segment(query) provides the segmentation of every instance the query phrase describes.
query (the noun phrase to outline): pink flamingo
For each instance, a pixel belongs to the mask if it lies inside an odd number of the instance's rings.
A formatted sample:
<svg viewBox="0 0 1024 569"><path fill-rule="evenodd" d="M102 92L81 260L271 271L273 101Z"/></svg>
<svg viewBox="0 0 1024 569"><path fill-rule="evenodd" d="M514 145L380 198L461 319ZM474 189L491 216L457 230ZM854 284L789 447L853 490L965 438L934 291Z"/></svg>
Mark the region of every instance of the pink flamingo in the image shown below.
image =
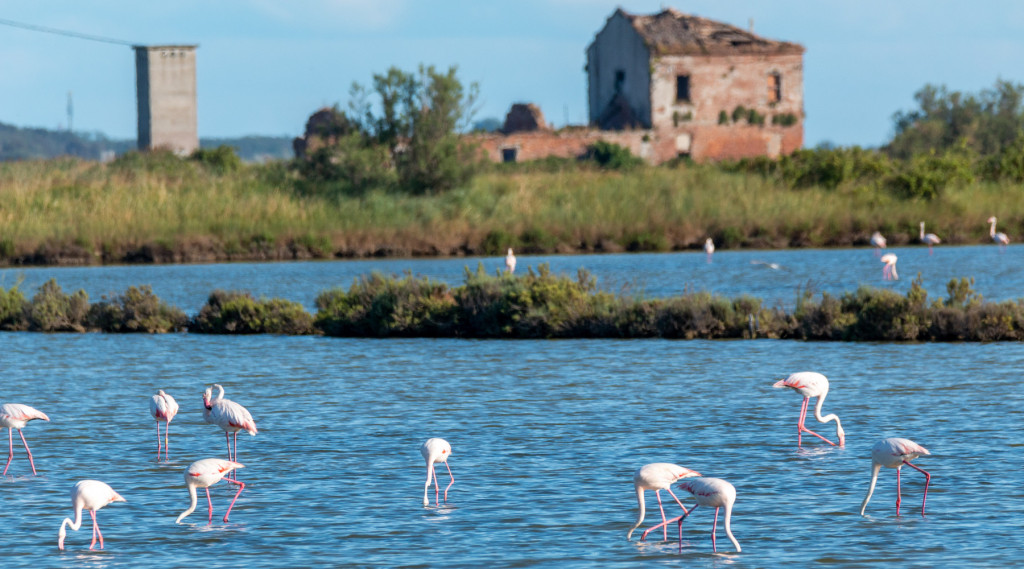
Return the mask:
<svg viewBox="0 0 1024 569"><path fill-rule="evenodd" d="M920 227L920 239L922 243L928 245L929 249L929 254L933 253L932 246L941 243L941 239L933 233L925 233L925 222L921 221L919 225Z"/></svg>
<svg viewBox="0 0 1024 569"><path fill-rule="evenodd" d="M167 394L161 388L156 395L152 396L150 403L150 410L152 415L156 421L158 440L158 461L160 460L161 442L160 428L159 424L161 421L165 422L165 426L163 440L162 444L164 451L165 460L169 460L169 447L168 443L169 425L172 420L178 411L178 405L173 397Z"/></svg>
<svg viewBox="0 0 1024 569"><path fill-rule="evenodd" d="M516 267L517 261L512 248L508 248L507 254L505 258L505 265L508 273L513 273Z"/></svg>
<svg viewBox="0 0 1024 569"><path fill-rule="evenodd" d="M880 258L881 262L885 263L883 270L883 280L898 280L898 276L896 269L897 256L892 253L887 253Z"/></svg>
<svg viewBox="0 0 1024 569"><path fill-rule="evenodd" d="M444 497L444 501L447 502L447 494L448 490L454 483L454 478L448 464L448 459L451 455L452 451L450 444L445 440L441 438L430 438L423 443L420 448L421 454L426 462L427 470L427 476L425 486L423 502L423 506L429 506L428 491L433 479L435 490L435 505L439 505L439 486L436 479L437 478L434 463L443 462L448 470L451 480L445 490Z"/></svg>
<svg viewBox="0 0 1024 569"><path fill-rule="evenodd" d="M995 230L997 219L994 215L987 220L991 225L990 230L990 236L996 244L1000 245L1000 250L1003 252L1010 241L1007 235L1002 232L996 232Z"/></svg>
<svg viewBox="0 0 1024 569"><path fill-rule="evenodd" d="M870 236L870 241L871 245L875 248L874 252L876 256L880 255L881 249L886 248L887 242L884 236L880 232L876 231Z"/></svg>
<svg viewBox="0 0 1024 569"><path fill-rule="evenodd" d="M208 523L212 524L213 512L212 502L208 488L223 479L239 486L239 487L224 516L223 521L228 522L230 512L240 494L244 490L245 484L235 479L225 476L230 472L244 467L244 465L232 461L215 458L208 458L195 461L186 469L184 477L190 498L190 506L178 516L175 523L179 523L196 509L197 503L197 493L196 488L205 488L209 510Z"/></svg>
<svg viewBox="0 0 1024 569"><path fill-rule="evenodd" d="M911 440L903 438L886 438L877 442L872 448L872 474L869 488L859 514L864 515L866 507L874 491L878 475L881 467L895 468L897 472L897 490L896 511L898 517L901 502L900 487L900 474L902 466L906 465L925 474L926 480L921 514L924 515L927 492L931 476L928 472L914 465L910 461L922 455L930 455L929 451Z"/></svg>
<svg viewBox="0 0 1024 569"><path fill-rule="evenodd" d="M49 420L45 414L27 405L12 403L0 405L0 429L9 428L9 454L7 462L1 475L5 476L13 457L13 429L18 430L29 459L33 474L36 475L33 458L22 431L28 421L35 419Z"/></svg>
<svg viewBox="0 0 1024 569"><path fill-rule="evenodd" d="M837 446L826 438L806 428L805 423L806 414L808 409L809 398L817 396L817 402L814 411L814 416L819 422L824 423L835 420L839 446L845 446L845 434L837 415L832 414L822 417L821 412L822 406L829 389L829 382L825 376L816 372L799 372L791 375L787 378L776 382L772 387L779 388L792 388L804 397L800 417L798 421L798 447L801 446L801 432L807 432L834 446Z"/></svg>
<svg viewBox="0 0 1024 569"><path fill-rule="evenodd" d="M660 490L667 490L686 514L687 510L671 489L671 484L683 478L702 476L698 472L670 463L650 463L636 470L633 477L634 486L637 497L639 509L637 520L627 533L627 539L631 538L633 531L643 523L645 516L645 490L653 490L656 494L663 524L667 521L660 496ZM641 540L646 539L649 529L641 535ZM663 537L667 540L667 525L663 531Z"/></svg>
<svg viewBox="0 0 1024 569"><path fill-rule="evenodd" d="M237 435L239 431L244 430L254 437L258 432L254 420L246 408L233 401L224 398L224 388L217 383L206 389L203 396L204 406L204 420L208 423L217 425L225 431L228 449L228 460L237 462ZM216 397L211 397L213 388L218 388L218 393ZM234 445L232 445L232 433L234 437Z"/></svg>
<svg viewBox="0 0 1024 569"><path fill-rule="evenodd" d="M715 246L712 238L708 237L705 242L703 248L707 256L707 262L712 262L712 256L715 251Z"/></svg>
<svg viewBox="0 0 1024 569"><path fill-rule="evenodd" d="M58 536L58 546L60 550L64 550L64 543L66 536L66 527L70 526L72 530L78 531L82 523L82 509L90 511L93 523L93 532L92 541L89 549L93 550L98 538L100 549L103 549L103 537L98 527L96 519L96 511L113 502L125 502L126 500L105 483L97 480L82 480L75 484L71 492L71 501L75 511L75 518L73 522L69 517L64 519L60 528Z"/></svg>
<svg viewBox="0 0 1024 569"><path fill-rule="evenodd" d="M731 513L736 497L735 487L727 481L721 479L700 477L686 479L679 483L678 487L688 492L694 496L696 503L689 511L683 515L653 527L651 529L674 522L678 522L679 542L680 553L682 549L682 537L681 526L686 517L694 512L698 506L715 507L715 517L711 535L713 547L713 551L717 553L716 534L719 509L725 507L724 525L726 534L735 547L737 553L742 551L740 545L731 531Z"/></svg>

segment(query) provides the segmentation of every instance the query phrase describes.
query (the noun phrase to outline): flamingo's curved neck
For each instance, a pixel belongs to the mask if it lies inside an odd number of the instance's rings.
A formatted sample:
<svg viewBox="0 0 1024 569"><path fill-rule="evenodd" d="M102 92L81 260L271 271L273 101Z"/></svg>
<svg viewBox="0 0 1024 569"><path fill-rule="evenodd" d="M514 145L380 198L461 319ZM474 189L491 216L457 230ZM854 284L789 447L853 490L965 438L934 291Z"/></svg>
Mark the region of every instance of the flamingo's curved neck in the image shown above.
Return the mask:
<svg viewBox="0 0 1024 569"><path fill-rule="evenodd" d="M731 531L731 516L732 504L728 503L725 506L725 516L724 525L725 531L728 537L734 545L737 553L741 552L741 548L738 542Z"/></svg>
<svg viewBox="0 0 1024 569"><path fill-rule="evenodd" d="M195 486L192 484L188 484L188 489L190 497L190 504L189 508L180 514L177 519L175 523L180 523L182 519L186 517L192 513L195 509L197 505L197 492Z"/></svg>
<svg viewBox="0 0 1024 569"><path fill-rule="evenodd" d="M833 420L836 422L837 436L842 429L839 417L835 414L830 414L822 417L821 411L823 406L823 402L827 396L828 390L826 389L818 398L814 410L814 416L817 421L822 423L826 423Z"/></svg>
<svg viewBox="0 0 1024 569"><path fill-rule="evenodd" d="M635 487L638 503L638 517L634 525L629 530L627 534L627 540L630 539L634 530L641 525L645 517L645 510L644 489L637 485Z"/></svg>
<svg viewBox="0 0 1024 569"><path fill-rule="evenodd" d="M224 399L224 391L223 387L216 383L215 387L217 388L218 392L216 396L214 397L214 401L219 401Z"/></svg>
<svg viewBox="0 0 1024 569"><path fill-rule="evenodd" d="M991 221L990 232L990 237L995 237L995 234L996 220Z"/></svg>
<svg viewBox="0 0 1024 569"><path fill-rule="evenodd" d="M864 515L866 507L872 495L876 485L877 479L881 466L881 465L876 463L872 465L872 473L871 480L867 494L862 504L860 511L860 515Z"/></svg>

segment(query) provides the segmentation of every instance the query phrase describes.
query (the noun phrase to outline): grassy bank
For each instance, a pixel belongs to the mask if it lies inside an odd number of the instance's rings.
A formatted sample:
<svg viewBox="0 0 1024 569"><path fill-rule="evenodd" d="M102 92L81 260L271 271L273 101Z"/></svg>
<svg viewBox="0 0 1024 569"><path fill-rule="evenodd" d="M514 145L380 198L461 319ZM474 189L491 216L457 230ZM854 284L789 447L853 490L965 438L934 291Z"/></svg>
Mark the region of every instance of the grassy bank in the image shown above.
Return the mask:
<svg viewBox="0 0 1024 569"><path fill-rule="evenodd" d="M999 182L973 182L950 186L936 199L899 199L872 185L846 184L832 190L815 186L795 189L760 175L730 172L715 166L642 167L622 173L573 164L490 169L465 186L437 195L412 196L381 191L350 195L306 191L285 164L249 165L227 172L202 163L158 154L146 157L130 155L107 165L70 159L0 164L0 264L79 264L427 255L492 254L511 246L528 253L683 249L699 247L709 235L723 248L748 247L768 248L864 245L872 231L881 230L893 244L916 242L918 222L923 220L948 243L988 243L986 217L999 215L1000 229L1013 237L1024 232L1024 212L1017 207L1024 193L1019 185Z"/></svg>
<svg viewBox="0 0 1024 569"><path fill-rule="evenodd" d="M29 299L16 286L0 292L0 329L51 332L142 332L155 333L183 331L212 334L317 334L350 337L552 338L762 338L861 341L1024 341L1024 301L986 303L973 292L970 279L951 280L945 297L930 299L918 278L905 297L892 291L865 287L840 296L803 294L792 313L750 297L729 299L702 292L660 299L621 296L598 290L593 276L582 270L574 278L552 275L545 265L518 276L466 270L465 282L458 288L409 274L399 277L374 274L357 279L348 289L337 288L322 292L316 299L317 313L311 316L300 304L282 299L257 299L247 292L214 291L193 318L159 300L148 287L131 287L124 294L91 303L83 290L67 295L54 280L48 281Z"/></svg>

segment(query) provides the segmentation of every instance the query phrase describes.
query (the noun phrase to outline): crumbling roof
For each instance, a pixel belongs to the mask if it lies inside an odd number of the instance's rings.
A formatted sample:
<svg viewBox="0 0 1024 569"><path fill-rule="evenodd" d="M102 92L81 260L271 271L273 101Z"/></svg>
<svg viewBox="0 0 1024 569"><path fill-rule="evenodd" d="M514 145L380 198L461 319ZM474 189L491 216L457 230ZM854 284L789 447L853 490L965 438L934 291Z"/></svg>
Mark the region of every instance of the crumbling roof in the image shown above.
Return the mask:
<svg viewBox="0 0 1024 569"><path fill-rule="evenodd" d="M515 103L511 108L506 117L502 132L506 134L517 132L525 132L541 130L550 130L550 127L546 124L543 113L538 106L532 103Z"/></svg>
<svg viewBox="0 0 1024 569"><path fill-rule="evenodd" d="M766 39L746 30L731 25L684 13L669 8L652 15L637 15L618 10L632 25L646 44L652 55L716 55L739 54L802 54L805 50L800 44Z"/></svg>

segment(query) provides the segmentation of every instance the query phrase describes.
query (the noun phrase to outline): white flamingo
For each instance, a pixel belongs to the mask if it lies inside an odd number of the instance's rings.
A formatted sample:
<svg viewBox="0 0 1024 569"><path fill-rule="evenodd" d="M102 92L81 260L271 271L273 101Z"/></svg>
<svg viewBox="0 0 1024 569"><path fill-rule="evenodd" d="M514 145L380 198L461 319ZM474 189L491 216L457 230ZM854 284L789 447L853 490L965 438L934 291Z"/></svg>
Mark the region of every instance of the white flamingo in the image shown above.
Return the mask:
<svg viewBox="0 0 1024 569"><path fill-rule="evenodd" d="M18 430L29 459L33 474L36 475L33 458L22 431L28 421L35 419L49 420L45 414L27 405L12 403L0 405L0 429L9 428L9 452L8 459L2 474L5 476L13 458L13 430Z"/></svg>
<svg viewBox="0 0 1024 569"><path fill-rule="evenodd" d="M158 450L158 462L160 458L161 446L160 421L164 422L165 426L162 444L165 460L169 460L168 454L169 450L168 438L169 432L169 425L178 411L178 405L173 397L166 393L161 389L151 398L150 405L150 410L152 415L156 421L157 428Z"/></svg>
<svg viewBox="0 0 1024 569"><path fill-rule="evenodd" d="M679 549L682 550L682 534L681 527L684 520L700 506L715 507L714 525L711 533L713 549L717 554L716 534L719 509L725 507L724 524L725 532L735 547L737 553L742 551L740 545L731 531L731 513L736 497L736 491L734 486L725 480L714 478L696 477L698 478L687 478L679 483L678 487L688 492L694 496L696 503L689 511L683 515L658 525L651 529L674 522L678 522L679 542Z"/></svg>
<svg viewBox="0 0 1024 569"><path fill-rule="evenodd" d="M631 538L633 531L643 523L645 516L645 490L653 490L657 498L663 524L667 521L660 496L660 490L666 490L686 513L687 509L671 490L671 484L683 478L702 476L698 472L670 463L650 463L636 470L633 477L634 485L639 507L637 520L627 533L627 539ZM650 530L646 530L642 535L641 539L645 539ZM667 526L663 532L663 537L667 540Z"/></svg>
<svg viewBox="0 0 1024 569"><path fill-rule="evenodd" d="M239 486L239 487L224 516L223 521L227 522L231 510L246 484L227 477L228 472L245 467L241 463L215 458L207 458L194 462L186 469L184 477L190 498L190 506L178 516L175 523L179 523L196 509L197 503L197 488L205 488L209 507L208 521L212 524L213 508L208 488L223 479Z"/></svg>
<svg viewBox="0 0 1024 569"><path fill-rule="evenodd" d="M941 239L933 233L925 233L925 222L921 221L919 225L920 229L920 239L922 243L928 245L929 249L929 254L933 253L932 246L941 243Z"/></svg>
<svg viewBox="0 0 1024 569"><path fill-rule="evenodd" d="M96 519L96 511L113 502L125 502L126 500L105 483L97 480L82 480L75 484L71 492L71 499L75 512L75 519L65 518L62 523L58 535L58 546L60 550L64 550L64 543L66 536L66 527L70 526L72 530L78 531L82 523L82 509L89 510L93 523L93 531L92 542L89 549L93 550L98 538L100 549L103 549L103 537L98 527Z"/></svg>
<svg viewBox="0 0 1024 569"><path fill-rule="evenodd" d="M883 280L898 280L898 276L896 269L897 256L892 253L887 253L880 258L881 262L885 264L883 268Z"/></svg>
<svg viewBox="0 0 1024 569"><path fill-rule="evenodd" d="M801 413L798 423L798 446L801 445L801 432L807 432L835 446L830 440L806 428L805 423L806 414L808 409L809 398L818 397L814 411L814 416L819 422L824 423L835 420L837 436L840 447L845 445L845 434L837 415L832 414L822 417L821 412L823 402L829 390L829 383L827 378L820 373L806 371L792 374L788 378L776 382L772 387L779 388L789 388L793 389L803 396L803 401Z"/></svg>
<svg viewBox="0 0 1024 569"><path fill-rule="evenodd" d="M870 242L874 249L876 255L879 255L881 250L887 247L887 242L884 236L880 232L876 231L870 236Z"/></svg>
<svg viewBox="0 0 1024 569"><path fill-rule="evenodd" d="M512 248L508 248L507 254L505 258L505 265L508 273L513 273L516 267L517 261Z"/></svg>
<svg viewBox="0 0 1024 569"><path fill-rule="evenodd" d="M864 515L866 507L874 491L878 475L881 467L895 468L897 472L897 488L896 511L898 517L901 502L900 489L900 474L902 466L906 465L923 473L926 477L926 481L922 503L922 515L924 514L928 488L931 474L914 465L910 461L922 455L930 455L929 451L920 445L908 439L902 438L886 438L877 442L872 448L872 474L869 489L861 507L860 514Z"/></svg>
<svg viewBox="0 0 1024 569"><path fill-rule="evenodd" d="M997 217L993 216L986 221L991 224L990 229L990 236L996 244L1000 245L1001 251L1008 245L1010 241L1007 235L1002 232L995 232Z"/></svg>
<svg viewBox="0 0 1024 569"><path fill-rule="evenodd" d="M707 256L707 261L711 263L712 256L715 251L715 245L712 238L708 237L705 242L703 248Z"/></svg>
<svg viewBox="0 0 1024 569"><path fill-rule="evenodd" d="M228 460L237 461L237 432L244 430L254 437L258 432L254 420L246 408L235 402L224 398L224 388L217 383L206 389L203 395L204 407L204 420L208 423L217 425L225 431L228 448ZM213 387L219 391L216 397L211 397ZM232 445L232 433L234 437L234 445Z"/></svg>
<svg viewBox="0 0 1024 569"><path fill-rule="evenodd" d="M423 501L423 506L429 506L428 490L433 479L435 490L435 505L439 505L439 486L436 479L437 477L434 464L440 462L444 463L449 473L451 480L444 492L444 501L447 502L447 494L448 490L454 483L454 478L448 464L448 459L451 455L452 451L450 444L445 440L441 438L430 438L421 445L420 452L426 462L427 473Z"/></svg>

